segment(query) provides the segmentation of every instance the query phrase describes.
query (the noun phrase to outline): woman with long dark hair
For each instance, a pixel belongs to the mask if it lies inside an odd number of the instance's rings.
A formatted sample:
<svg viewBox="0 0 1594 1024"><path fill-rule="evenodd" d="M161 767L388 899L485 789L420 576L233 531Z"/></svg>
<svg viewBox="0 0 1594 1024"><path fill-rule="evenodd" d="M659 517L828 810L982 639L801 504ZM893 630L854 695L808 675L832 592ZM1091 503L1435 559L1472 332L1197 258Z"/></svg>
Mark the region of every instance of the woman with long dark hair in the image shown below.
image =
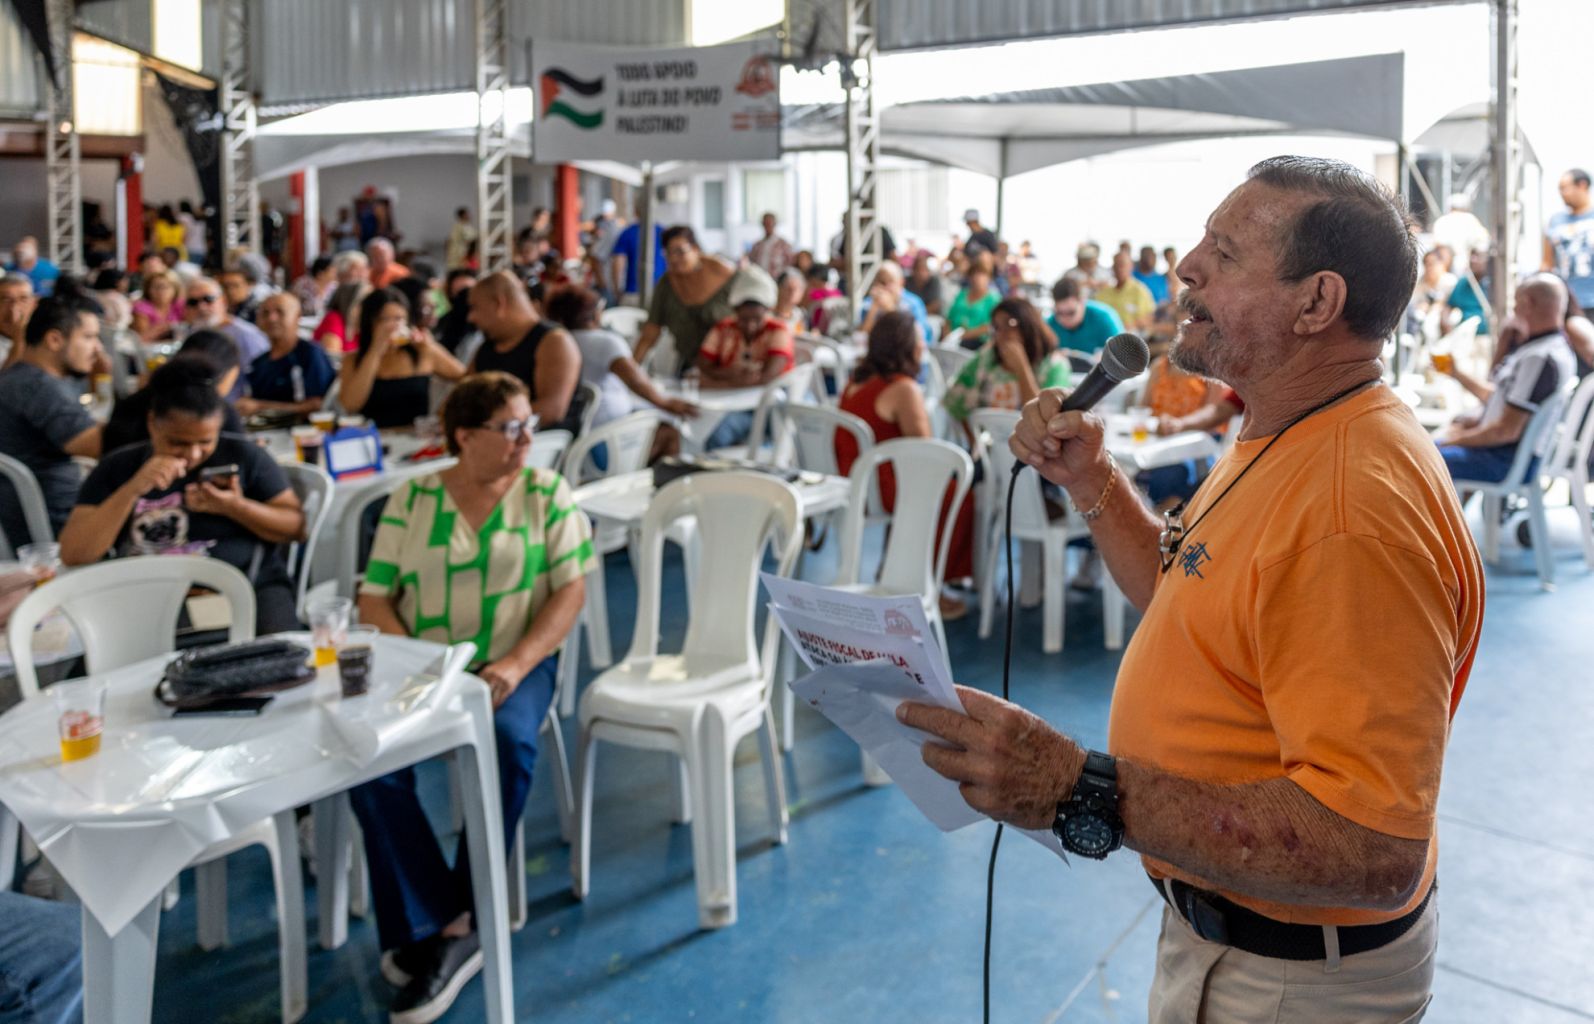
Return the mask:
<svg viewBox="0 0 1594 1024"><path fill-rule="evenodd" d="M901 437L930 438L933 433L930 418L917 378L923 354L923 339L912 313L894 310L877 317L869 333L867 347L840 399L839 408L864 420L871 428L877 443ZM947 557L946 578L954 580L972 576L973 526L973 503L967 497L959 508ZM834 443L839 473L848 474L859 454L857 443L849 433L838 430ZM879 468L879 487L882 503L888 512L894 509L896 493L894 472L890 465ZM943 619L955 619L967 613L966 602L943 594L940 603ZM950 509L943 505L941 523Z"/></svg>
<svg viewBox="0 0 1594 1024"><path fill-rule="evenodd" d="M430 379L434 375L453 382L464 376L464 367L425 332L411 328L410 306L402 293L392 288L374 289L360 304L357 348L345 357L339 372L339 401L347 412L364 414L380 428L408 426L431 412Z"/></svg>
<svg viewBox="0 0 1594 1024"><path fill-rule="evenodd" d="M1070 386L1071 374L1067 360L1059 350L1055 336L1029 301L1014 297L996 304L991 315L993 336L964 367L955 380L949 383L942 407L969 432L968 418L976 408L1018 410L1045 388Z"/></svg>

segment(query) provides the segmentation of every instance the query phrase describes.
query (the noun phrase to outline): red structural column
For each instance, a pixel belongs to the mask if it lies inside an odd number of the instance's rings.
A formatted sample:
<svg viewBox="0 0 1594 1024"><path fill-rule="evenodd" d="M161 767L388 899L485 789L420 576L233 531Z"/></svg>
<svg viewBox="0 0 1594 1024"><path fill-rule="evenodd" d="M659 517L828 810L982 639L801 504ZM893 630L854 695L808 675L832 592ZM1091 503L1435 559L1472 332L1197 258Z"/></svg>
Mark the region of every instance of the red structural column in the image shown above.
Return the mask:
<svg viewBox="0 0 1594 1024"><path fill-rule="evenodd" d="M296 280L305 273L305 199L306 193L305 172L300 171L290 174L289 183L291 200L288 221L288 280Z"/></svg>
<svg viewBox="0 0 1594 1024"><path fill-rule="evenodd" d="M562 257L568 259L573 257L579 244L580 205L579 190L579 170L571 164L559 164L556 168L555 191L555 206L553 222L553 240Z"/></svg>
<svg viewBox="0 0 1594 1024"><path fill-rule="evenodd" d="M138 154L123 156L121 163L121 175L124 197L124 234L126 251L120 254L123 268L133 269L142 255L145 245L142 194L142 159Z"/></svg>

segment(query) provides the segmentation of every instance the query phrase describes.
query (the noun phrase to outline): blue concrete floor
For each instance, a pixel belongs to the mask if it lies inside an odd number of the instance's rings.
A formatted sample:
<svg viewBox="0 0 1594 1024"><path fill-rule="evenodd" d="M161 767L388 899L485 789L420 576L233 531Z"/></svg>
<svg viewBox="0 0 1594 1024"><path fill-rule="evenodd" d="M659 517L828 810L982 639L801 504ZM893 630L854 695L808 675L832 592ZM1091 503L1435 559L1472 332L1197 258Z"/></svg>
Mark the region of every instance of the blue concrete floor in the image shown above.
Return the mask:
<svg viewBox="0 0 1594 1024"><path fill-rule="evenodd" d="M660 1021L742 1022L977 1021L985 868L992 828L977 826L942 836L893 788L867 789L861 783L856 747L817 715L800 709L797 746L786 762L793 818L788 845L772 847L755 743L744 743L737 767L740 921L716 933L698 931L688 828L670 825L666 756L604 747L599 754L592 893L584 904L570 898L567 850L559 841L551 788L542 769L527 811L531 922L513 938L516 1001L520 1019L553 1022ZM1553 513L1560 589L1541 594L1528 555L1507 542L1501 567L1491 567L1484 642L1452 735L1441 803L1441 942L1432 1021L1568 1024L1594 1017L1594 823L1586 795L1594 770L1594 690L1587 667L1594 662L1594 576L1582 566L1568 514ZM1004 842L998 874L993 1019L1010 1022L1144 1022L1160 908L1133 855L1064 867L1036 846L1020 840ZM183 901L163 919L154 1019L164 1023L243 1024L278 1020L275 920L265 856L249 850L232 858L232 947L210 954L195 947L191 879L185 876ZM1091 745L1103 743L1117 655L1102 650L1099 596L1070 593L1065 655L1041 656L1039 610L1020 613L1012 696ZM389 990L378 974L374 926L355 920L347 946L331 954L311 947L311 1022L381 1021ZM961 682L998 690L1000 647L977 639L974 615L949 626L951 655ZM617 656L628 638L635 591L623 555L608 563ZM465 992L446 1021L480 1022L484 1011L479 982ZM666 635L678 637L684 624L679 604L666 608ZM442 774L427 773L431 806L446 800ZM833 566L822 551L805 575L826 580Z"/></svg>

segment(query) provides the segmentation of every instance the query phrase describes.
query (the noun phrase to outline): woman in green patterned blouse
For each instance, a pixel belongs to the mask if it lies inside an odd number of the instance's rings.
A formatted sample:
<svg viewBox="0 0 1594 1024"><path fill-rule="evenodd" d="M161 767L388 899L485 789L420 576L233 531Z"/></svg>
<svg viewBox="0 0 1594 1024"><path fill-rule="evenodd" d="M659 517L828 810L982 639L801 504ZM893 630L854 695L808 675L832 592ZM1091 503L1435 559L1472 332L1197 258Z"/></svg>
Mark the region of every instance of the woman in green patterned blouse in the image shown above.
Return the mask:
<svg viewBox="0 0 1594 1024"><path fill-rule="evenodd" d="M490 372L471 376L457 386L440 410L447 443L457 464L398 488L383 511L359 597L361 618L385 632L451 643L470 641L478 648L473 671L492 688L505 839L511 843L531 784L539 730L553 696L557 651L575 624L584 600L584 577L594 558L587 519L574 505L568 483L555 472L525 468L534 423L527 388L512 375ZM391 1009L393 1022L433 1020L447 1008L483 960L472 922L468 858L462 844L451 869L443 857L416 794L414 770L407 768L354 789L350 797L364 834L383 956L382 973L400 989Z"/></svg>

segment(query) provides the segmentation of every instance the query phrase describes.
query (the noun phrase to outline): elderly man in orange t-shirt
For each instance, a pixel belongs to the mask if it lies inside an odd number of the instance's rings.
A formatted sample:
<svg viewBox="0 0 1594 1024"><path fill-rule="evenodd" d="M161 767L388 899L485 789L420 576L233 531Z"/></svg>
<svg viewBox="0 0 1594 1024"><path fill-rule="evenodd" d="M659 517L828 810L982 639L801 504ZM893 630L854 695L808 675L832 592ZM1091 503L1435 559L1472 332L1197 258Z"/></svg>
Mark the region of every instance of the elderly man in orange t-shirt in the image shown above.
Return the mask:
<svg viewBox="0 0 1594 1024"><path fill-rule="evenodd" d="M1442 461L1407 407L1381 383L1380 342L1395 329L1413 287L1418 255L1401 204L1365 173L1335 161L1283 156L1259 163L1209 218L1202 242L1180 263L1182 324L1171 358L1183 371L1228 381L1246 406L1239 439L1184 510L1159 521L1145 508L1104 448L1100 418L1059 409L1064 393L1050 389L1028 404L1011 443L1018 458L1070 493L1121 590L1146 614L1122 661L1113 701L1107 754L1087 751L1028 712L973 689L960 690L967 715L906 703L901 717L952 745L926 744L923 757L937 771L960 782L968 804L996 819L1031 829L1050 827L1074 854L1102 858L1122 845L1137 851L1166 906L1148 1015L1153 1024L1199 1021L1418 1021L1429 1001L1437 936L1435 810L1448 731L1476 652L1485 595L1481 566Z"/></svg>

